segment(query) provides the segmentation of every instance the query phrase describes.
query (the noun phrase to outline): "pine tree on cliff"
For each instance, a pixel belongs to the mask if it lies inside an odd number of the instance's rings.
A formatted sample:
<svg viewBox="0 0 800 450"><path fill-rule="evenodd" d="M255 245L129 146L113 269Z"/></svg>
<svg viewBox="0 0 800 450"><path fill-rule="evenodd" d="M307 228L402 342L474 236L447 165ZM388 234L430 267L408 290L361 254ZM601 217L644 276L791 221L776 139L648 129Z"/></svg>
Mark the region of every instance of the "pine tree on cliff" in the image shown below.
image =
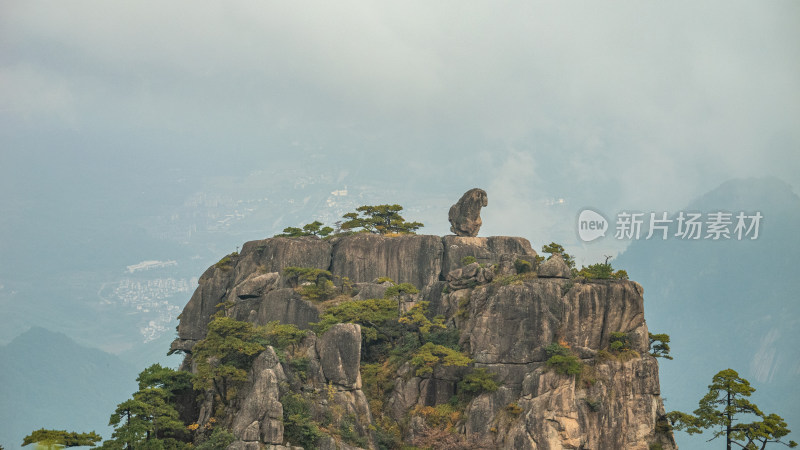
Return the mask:
<svg viewBox="0 0 800 450"><path fill-rule="evenodd" d="M176 449L187 448L188 444L175 440L185 434L185 425L180 419L174 403L175 396L191 387L191 375L186 372L181 372L155 364L141 372L137 378L139 389L131 398L119 404L109 420L109 424L115 428L111 439L105 441L97 448L113 450L139 448L169 448Z"/></svg>
<svg viewBox="0 0 800 450"><path fill-rule="evenodd" d="M277 234L276 237L294 237L311 236L326 237L335 230L331 227L327 226L323 226L323 222L315 221L305 225L301 228L295 227L286 227L281 234Z"/></svg>
<svg viewBox="0 0 800 450"><path fill-rule="evenodd" d="M367 205L359 207L353 212L345 214L343 218L348 220L340 225L343 230L352 230L358 228L362 228L369 232L378 234L401 233L413 233L424 225L419 222L406 222L399 212L403 210L402 206L395 204L391 205L385 204L383 205L371 206ZM360 212L364 217L359 217Z"/></svg>
<svg viewBox="0 0 800 450"><path fill-rule="evenodd" d="M37 443L37 446L44 447L48 449L69 447L84 446L92 446L103 439L94 432L84 433L69 432L64 430L50 430L42 428L34 431L24 438L22 446L26 446L33 443ZM2 450L2 446L0 446L0 450Z"/></svg>
<svg viewBox="0 0 800 450"><path fill-rule="evenodd" d="M737 372L731 369L726 369L716 374L713 378L708 393L699 402L699 408L695 410L693 415L675 411L667 414L675 429L685 431L690 434L702 433L706 429L716 429L711 440L721 436L726 436L726 450L731 450L734 443L740 448L750 450L763 449L770 443L779 443L792 448L797 446L796 441L784 442L780 439L791 433L782 417L775 414L765 414L754 404L747 399L755 390L746 379L740 377ZM762 420L750 423L739 423L742 416L758 417Z"/></svg>

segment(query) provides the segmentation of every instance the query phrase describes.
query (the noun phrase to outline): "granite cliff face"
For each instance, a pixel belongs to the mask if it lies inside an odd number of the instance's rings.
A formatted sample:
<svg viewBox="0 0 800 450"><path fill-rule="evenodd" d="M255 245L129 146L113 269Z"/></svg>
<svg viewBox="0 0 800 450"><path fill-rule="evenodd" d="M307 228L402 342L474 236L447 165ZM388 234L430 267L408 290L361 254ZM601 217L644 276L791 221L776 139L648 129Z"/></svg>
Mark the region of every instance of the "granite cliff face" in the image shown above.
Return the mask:
<svg viewBox="0 0 800 450"><path fill-rule="evenodd" d="M431 317L439 315L471 362L468 366L436 364L431 373L422 373L407 359L395 358L396 365L383 381L384 396L367 398L375 389L362 381L364 351L360 325L349 323L336 324L320 335L310 332L293 352L305 361L301 375L296 363L281 357L270 347L256 358L243 387L226 408L223 422L237 438L229 449L289 448L292 444L285 430L284 406L300 392L308 402L308 417L337 432L322 436L316 443L317 448L388 448L380 430L388 422L405 443L424 444L437 448L622 449L676 448L671 433L664 428L664 407L660 396L657 361L648 354L648 331L644 319L642 286L628 280L586 280L574 278L558 255L542 263L524 238L403 235L393 237L362 233L323 240L315 237L273 238L245 243L240 254L230 255L203 273L197 289L183 311L173 348L188 353L183 370L194 370L191 360L193 346L206 336L208 324L222 302L228 302L225 316L261 325L276 321L309 330L331 304L306 299L282 272L289 266L329 270L338 286L344 279L352 285L351 300L381 298L390 286L407 282L420 291L393 297L402 313L425 300ZM557 341L579 359L584 370L581 376L560 373L549 366L547 348ZM458 383L474 369L485 369L500 387L463 396ZM607 351L614 332L625 334L629 348L624 358ZM199 408L198 424L208 423L218 406L210 394ZM453 404L458 397L461 401L441 427L441 418L432 413ZM436 438L437 426L448 431Z"/></svg>

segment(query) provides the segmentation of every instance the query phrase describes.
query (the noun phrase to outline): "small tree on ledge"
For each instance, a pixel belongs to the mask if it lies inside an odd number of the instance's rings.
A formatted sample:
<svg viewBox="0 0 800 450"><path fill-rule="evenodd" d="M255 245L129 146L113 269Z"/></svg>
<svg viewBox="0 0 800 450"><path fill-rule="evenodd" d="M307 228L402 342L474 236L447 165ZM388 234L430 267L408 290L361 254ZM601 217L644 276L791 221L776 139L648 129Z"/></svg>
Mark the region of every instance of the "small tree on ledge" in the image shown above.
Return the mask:
<svg viewBox="0 0 800 450"><path fill-rule="evenodd" d="M551 244L545 245L541 248L543 253L548 253L551 255L546 259L550 259L554 254L561 254L562 258L569 268L571 269L575 268L575 262L574 257L565 252L565 249L559 244L552 242Z"/></svg>
<svg viewBox="0 0 800 450"><path fill-rule="evenodd" d="M395 204L391 205L386 204L382 205L371 206L367 205L357 208L355 212L345 214L343 218L348 220L341 225L342 230L351 230L357 228L362 228L369 232L379 234L399 233L408 234L412 234L424 225L419 222L406 222L399 212L403 210L402 206ZM364 217L359 217L360 212Z"/></svg>
<svg viewBox="0 0 800 450"><path fill-rule="evenodd" d="M277 234L276 237L293 237L312 236L325 237L335 230L328 226L323 227L323 222L315 221L300 228L294 227L286 227L281 234Z"/></svg>

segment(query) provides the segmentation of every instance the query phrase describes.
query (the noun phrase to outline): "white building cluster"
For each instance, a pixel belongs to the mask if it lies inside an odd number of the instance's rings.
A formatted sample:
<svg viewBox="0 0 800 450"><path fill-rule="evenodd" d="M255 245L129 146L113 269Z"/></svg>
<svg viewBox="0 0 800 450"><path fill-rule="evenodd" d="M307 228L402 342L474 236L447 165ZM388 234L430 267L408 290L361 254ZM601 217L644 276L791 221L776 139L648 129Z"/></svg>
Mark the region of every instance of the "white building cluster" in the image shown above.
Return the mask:
<svg viewBox="0 0 800 450"><path fill-rule="evenodd" d="M145 280L138 280L126 278L120 281L114 289L113 296L123 305L133 308L139 313L145 314L149 319L146 325L139 328L145 343L158 338L171 328L175 319L180 312L181 308L170 303L167 299L178 294L183 294L180 299L184 300L186 295L191 294L192 288L197 283L197 279L186 279L164 278Z"/></svg>

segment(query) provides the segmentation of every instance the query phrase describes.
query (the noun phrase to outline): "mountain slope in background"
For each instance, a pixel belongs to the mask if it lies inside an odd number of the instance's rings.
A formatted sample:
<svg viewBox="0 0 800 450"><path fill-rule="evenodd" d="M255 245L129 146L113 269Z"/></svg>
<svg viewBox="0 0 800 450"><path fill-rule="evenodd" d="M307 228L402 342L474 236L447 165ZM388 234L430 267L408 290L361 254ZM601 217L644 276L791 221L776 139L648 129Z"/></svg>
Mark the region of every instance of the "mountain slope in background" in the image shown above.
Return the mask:
<svg viewBox="0 0 800 450"><path fill-rule="evenodd" d="M763 215L757 239L684 241L672 236L665 240L637 240L615 260L615 267L626 269L631 278L641 283L645 290L646 317L651 333L668 333L671 337L674 360L661 363L662 386L667 410L693 411L717 372L731 367L758 389L751 399L764 411L777 413L786 419L795 440L800 428L800 408L796 400L800 395L800 322L800 282L795 271L800 247L796 228L800 221L800 200L788 184L773 178L730 180L692 202L684 210L706 214L720 211L754 213L759 211ZM684 433L675 433L680 449L707 448L710 436L708 432L698 437L689 437Z"/></svg>
<svg viewBox="0 0 800 450"><path fill-rule="evenodd" d="M114 356L99 350L80 346L64 334L52 332L40 327L34 327L17 337L7 345L0 348L0 361L4 362L0 374L0 432L0 444L8 450L20 448L23 438L33 430L38 428L63 429L85 432L93 430L104 436L110 435L110 428L105 426L116 405L127 399L136 388L135 380L138 369Z"/></svg>

